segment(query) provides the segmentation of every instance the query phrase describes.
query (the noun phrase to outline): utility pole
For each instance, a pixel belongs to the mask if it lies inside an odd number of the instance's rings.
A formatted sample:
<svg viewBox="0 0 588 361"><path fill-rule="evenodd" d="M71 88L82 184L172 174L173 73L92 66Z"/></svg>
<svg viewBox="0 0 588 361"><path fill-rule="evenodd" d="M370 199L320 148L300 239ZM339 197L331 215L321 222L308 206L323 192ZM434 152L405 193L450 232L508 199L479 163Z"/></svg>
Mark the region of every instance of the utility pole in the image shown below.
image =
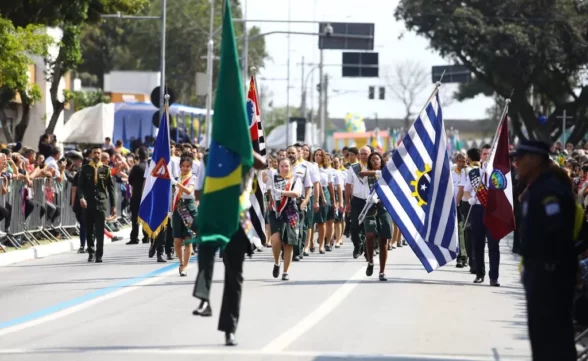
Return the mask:
<svg viewBox="0 0 588 361"><path fill-rule="evenodd" d="M321 131L322 136L321 143L322 148L325 149L327 148L327 143L326 120L328 113L328 91L329 75L325 73L324 78L324 93L323 97L324 101L324 105L322 109L322 121L321 125L322 133Z"/></svg>
<svg viewBox="0 0 588 361"><path fill-rule="evenodd" d="M161 84L160 89L160 97L159 101L160 105L160 113L159 117L161 118L163 114L164 110L164 96L167 92L166 81L166 70L165 72L166 62L165 60L166 56L166 10L167 0L161 0L162 6L161 27L162 41L161 39L160 67L160 80Z"/></svg>
<svg viewBox="0 0 588 361"><path fill-rule="evenodd" d="M567 141L566 136L567 138L566 129L566 122L568 119L571 120L575 117L571 116L567 116L567 111L565 108L563 111L563 115L561 116L556 116L557 119L561 119L562 121L562 128L563 142L562 146L565 150L565 147L567 143Z"/></svg>
<svg viewBox="0 0 588 361"><path fill-rule="evenodd" d="M291 36L292 35L288 34L288 40L287 45L288 49L287 68L287 99L286 122L285 121L286 128L286 133L285 131L286 136L285 149L290 145L290 115L291 117L290 108L290 67L291 55L290 57L291 49ZM291 0L288 0L288 32L290 32L291 2Z"/></svg>
<svg viewBox="0 0 588 361"><path fill-rule="evenodd" d="M206 101L206 139L207 147L210 147L211 141L211 129L212 131L211 120L212 101L213 93L213 68L214 36L214 12L215 0L210 0L210 13L209 34L209 38L207 46L207 65L208 85Z"/></svg>
<svg viewBox="0 0 588 361"><path fill-rule="evenodd" d="M243 27L244 38L243 63L243 74L245 90L245 94L247 94L248 88L248 60L249 36L247 28L247 0L243 0L243 20L244 18Z"/></svg>
<svg viewBox="0 0 588 361"><path fill-rule="evenodd" d="M319 99L319 113L320 131L319 144L324 145L325 141L325 114L326 112L325 107L326 87L324 83L324 79L325 79L323 71L324 71L323 67L324 59L324 53L322 49L320 50L319 73L320 84Z"/></svg>
<svg viewBox="0 0 588 361"><path fill-rule="evenodd" d="M303 55L301 63L301 75L302 73L301 80L301 104L300 109L301 113L301 117L305 118L306 114L306 90L307 92L305 81L305 73L304 62L305 60Z"/></svg>

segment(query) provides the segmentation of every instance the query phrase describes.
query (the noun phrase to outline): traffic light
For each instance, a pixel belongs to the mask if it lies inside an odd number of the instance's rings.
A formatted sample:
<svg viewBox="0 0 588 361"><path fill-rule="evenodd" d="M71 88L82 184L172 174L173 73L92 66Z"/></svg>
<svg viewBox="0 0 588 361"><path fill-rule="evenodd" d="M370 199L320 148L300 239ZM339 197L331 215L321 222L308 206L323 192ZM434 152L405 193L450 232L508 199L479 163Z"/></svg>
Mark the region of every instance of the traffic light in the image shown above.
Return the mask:
<svg viewBox="0 0 588 361"><path fill-rule="evenodd" d="M316 88L317 92L319 92L320 94L321 90L321 85L319 82L316 86Z"/></svg>
<svg viewBox="0 0 588 361"><path fill-rule="evenodd" d="M375 95L375 88L374 86L370 86L369 89L369 99L374 99Z"/></svg>
<svg viewBox="0 0 588 361"><path fill-rule="evenodd" d="M384 100L385 98L385 87L379 87L379 98L380 100Z"/></svg>

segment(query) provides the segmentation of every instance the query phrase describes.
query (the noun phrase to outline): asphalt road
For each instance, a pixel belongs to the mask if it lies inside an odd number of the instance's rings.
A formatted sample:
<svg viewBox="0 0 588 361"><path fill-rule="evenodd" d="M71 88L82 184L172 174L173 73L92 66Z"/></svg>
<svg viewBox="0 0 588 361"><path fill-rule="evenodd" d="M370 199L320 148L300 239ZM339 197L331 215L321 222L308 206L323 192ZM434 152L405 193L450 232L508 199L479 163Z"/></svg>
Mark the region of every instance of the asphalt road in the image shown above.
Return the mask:
<svg viewBox="0 0 588 361"><path fill-rule="evenodd" d="M524 298L517 274L517 265L505 242L502 249L500 288L472 284L474 276L450 264L428 275L408 246L392 250L387 267L388 282L378 282L377 265L371 278L365 277L365 262L352 259L350 243L325 255L314 254L292 265L288 282L273 279L271 255L268 249L246 261L242 316L237 336L240 345L232 349L224 346L224 335L216 330L222 290L223 264L219 261L216 265L212 295L213 318L201 318L190 315L198 303L191 295L197 268L194 258L187 278L179 277L176 263L159 264L147 257L147 245L126 246L122 241L107 246L103 264L87 264L85 255L69 253L0 268L0 361L48 360L65 361L107 360L112 361L251 360L304 361L360 360L529 360L530 350L527 336Z"/></svg>

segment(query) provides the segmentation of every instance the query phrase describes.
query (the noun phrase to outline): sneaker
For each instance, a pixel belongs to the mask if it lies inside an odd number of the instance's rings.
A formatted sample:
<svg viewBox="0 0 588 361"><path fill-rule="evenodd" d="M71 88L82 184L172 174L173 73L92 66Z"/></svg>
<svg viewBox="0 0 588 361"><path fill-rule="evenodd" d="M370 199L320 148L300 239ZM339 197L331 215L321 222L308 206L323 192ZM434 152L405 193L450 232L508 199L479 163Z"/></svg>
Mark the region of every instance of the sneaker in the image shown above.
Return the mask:
<svg viewBox="0 0 588 361"><path fill-rule="evenodd" d="M274 278L278 278L280 270L280 265L274 265L272 274Z"/></svg>
<svg viewBox="0 0 588 361"><path fill-rule="evenodd" d="M387 279L385 273L380 273L379 276L379 281L383 281L383 282L387 281Z"/></svg>
<svg viewBox="0 0 588 361"><path fill-rule="evenodd" d="M368 277L372 276L373 272L374 264L369 264L368 262L368 265L366 269L366 276L368 276Z"/></svg>
<svg viewBox="0 0 588 361"><path fill-rule="evenodd" d="M77 252L77 253L82 254L86 253L85 249L83 248L85 247L80 247Z"/></svg>
<svg viewBox="0 0 588 361"><path fill-rule="evenodd" d="M288 281L289 279L289 275L287 273L283 273L282 276L282 280L284 281Z"/></svg>

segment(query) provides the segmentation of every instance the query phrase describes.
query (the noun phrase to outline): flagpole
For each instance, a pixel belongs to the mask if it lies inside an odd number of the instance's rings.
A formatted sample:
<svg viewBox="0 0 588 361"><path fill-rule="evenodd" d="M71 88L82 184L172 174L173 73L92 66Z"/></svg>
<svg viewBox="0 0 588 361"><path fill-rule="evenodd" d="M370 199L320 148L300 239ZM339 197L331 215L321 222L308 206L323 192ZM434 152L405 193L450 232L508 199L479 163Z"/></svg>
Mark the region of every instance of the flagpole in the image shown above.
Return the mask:
<svg viewBox="0 0 588 361"><path fill-rule="evenodd" d="M367 211L371 206L374 202L374 198L373 196L375 192L375 186L371 191L364 207L360 213L359 218L358 216L359 223L362 223L364 219L367 214ZM439 80L436 84L431 94L428 98L420 112L418 113L417 117L421 115L433 98L437 93L442 84L442 80L445 73L444 70ZM408 129L407 132L408 135Z"/></svg>
<svg viewBox="0 0 588 361"><path fill-rule="evenodd" d="M508 98L505 101L505 105L502 112L501 116L500 120L501 119L496 131L492 142L491 153L489 154L494 154L498 138L498 135L500 130L503 125L504 120L505 122L505 117L508 111L509 105L512 99ZM470 207L464 223L464 227L466 226L469 219L472 207ZM487 167L488 162L486 162L486 163L482 165L485 171ZM477 198L477 195L474 196Z"/></svg>

